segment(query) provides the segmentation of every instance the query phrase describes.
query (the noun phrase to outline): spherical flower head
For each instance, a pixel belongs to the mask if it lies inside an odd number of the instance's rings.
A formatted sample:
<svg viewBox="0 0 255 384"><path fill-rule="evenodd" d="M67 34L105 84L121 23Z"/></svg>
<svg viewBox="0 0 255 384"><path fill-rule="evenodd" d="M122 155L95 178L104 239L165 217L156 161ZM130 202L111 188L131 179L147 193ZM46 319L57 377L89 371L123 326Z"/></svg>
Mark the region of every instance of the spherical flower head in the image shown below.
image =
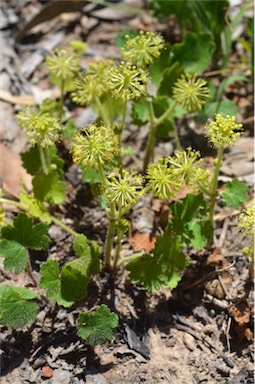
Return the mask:
<svg viewBox="0 0 255 384"><path fill-rule="evenodd" d="M160 56L160 52L164 46L164 39L160 34L152 32L146 32L140 31L139 35L133 38L127 35L126 38L126 42L124 47L122 50L122 55L125 60L129 62L133 62L138 67L146 67L146 65L151 64L154 60Z"/></svg>
<svg viewBox="0 0 255 384"><path fill-rule="evenodd" d="M205 103L209 93L206 84L207 84L205 80L198 78L196 74L182 74L180 79L178 79L173 88L173 97L176 102L180 104L189 112L195 111L201 109Z"/></svg>
<svg viewBox="0 0 255 384"><path fill-rule="evenodd" d="M240 137L243 132L243 126L241 123L237 123L235 117L227 115L225 117L220 114L216 114L215 121L212 121L207 124L206 127L208 129L207 134L209 141L213 144L215 148L233 146Z"/></svg>
<svg viewBox="0 0 255 384"><path fill-rule="evenodd" d="M167 159L159 159L158 164L151 164L148 168L147 174L148 184L148 188L152 190L156 197L162 199L166 199L175 197L177 192L181 189L181 182L174 172L174 167L168 165Z"/></svg>
<svg viewBox="0 0 255 384"><path fill-rule="evenodd" d="M122 62L118 67L112 67L109 72L109 79L108 84L110 90L114 98L120 99L125 102L127 100L132 99L136 99L147 93L147 87L148 75L146 71L131 64Z"/></svg>
<svg viewBox="0 0 255 384"><path fill-rule="evenodd" d="M76 92L72 92L72 100L79 104L83 106L88 105L96 98L101 96L109 91L108 84L108 73L109 69L112 65L112 61L100 61L102 62L97 62L90 64L87 70L85 75L80 75L79 78L74 81Z"/></svg>
<svg viewBox="0 0 255 384"><path fill-rule="evenodd" d="M71 148L71 152L73 156L74 161L84 166L88 166L92 168L97 169L101 166L108 162L111 162L115 156L119 155L118 142L117 138L113 131L111 127L91 125L90 128L84 128L81 132L77 132L74 136L74 140Z"/></svg>
<svg viewBox="0 0 255 384"><path fill-rule="evenodd" d="M112 173L109 176L109 181L108 186L106 192L107 198L108 196L109 201L113 202L120 208L129 208L135 205L140 198L143 194L143 180L142 176L138 175L134 172L128 172L124 170L120 176L120 174L116 175Z"/></svg>
<svg viewBox="0 0 255 384"><path fill-rule="evenodd" d="M79 55L80 55L86 52L86 51L88 47L88 45L86 43L79 40L74 40L72 41L71 42L71 46L74 51L75 52Z"/></svg>
<svg viewBox="0 0 255 384"><path fill-rule="evenodd" d="M47 147L53 144L59 140L62 132L62 127L60 121L57 117L53 116L47 112L44 112L39 109L35 108L31 108L27 107L23 111L18 113L17 119L21 127L25 129L28 139L32 146L37 144L42 147Z"/></svg>
<svg viewBox="0 0 255 384"><path fill-rule="evenodd" d="M188 187L189 186L196 180L197 175L197 171L199 164L203 161L200 157L200 153L201 152L193 150L190 146L184 151L176 151L173 157L168 157L167 159L169 164L170 163L173 167L174 165L174 171L176 175L177 176L181 177Z"/></svg>
<svg viewBox="0 0 255 384"><path fill-rule="evenodd" d="M79 59L76 54L72 54L66 50L62 49L56 49L50 53L46 60L46 65L51 75L51 81L55 84L62 85L63 81L65 84L73 80L74 76L79 70Z"/></svg>
<svg viewBox="0 0 255 384"><path fill-rule="evenodd" d="M247 208L246 211L239 216L239 226L246 236L250 236L254 237L254 206L251 206Z"/></svg>

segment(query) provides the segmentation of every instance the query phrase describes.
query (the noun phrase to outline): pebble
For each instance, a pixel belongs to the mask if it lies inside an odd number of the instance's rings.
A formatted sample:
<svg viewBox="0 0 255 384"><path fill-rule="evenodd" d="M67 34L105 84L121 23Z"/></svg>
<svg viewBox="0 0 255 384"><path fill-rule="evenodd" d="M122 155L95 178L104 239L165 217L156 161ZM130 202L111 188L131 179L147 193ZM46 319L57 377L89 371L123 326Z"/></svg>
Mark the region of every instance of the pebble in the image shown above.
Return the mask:
<svg viewBox="0 0 255 384"><path fill-rule="evenodd" d="M59 368L59 369L54 370L53 376L51 382L51 384L69 384L71 379L71 376L69 371Z"/></svg>
<svg viewBox="0 0 255 384"><path fill-rule="evenodd" d="M193 336L187 333L186 332L183 336L183 341L186 347L191 351L192 351L196 348L196 344L195 340Z"/></svg>

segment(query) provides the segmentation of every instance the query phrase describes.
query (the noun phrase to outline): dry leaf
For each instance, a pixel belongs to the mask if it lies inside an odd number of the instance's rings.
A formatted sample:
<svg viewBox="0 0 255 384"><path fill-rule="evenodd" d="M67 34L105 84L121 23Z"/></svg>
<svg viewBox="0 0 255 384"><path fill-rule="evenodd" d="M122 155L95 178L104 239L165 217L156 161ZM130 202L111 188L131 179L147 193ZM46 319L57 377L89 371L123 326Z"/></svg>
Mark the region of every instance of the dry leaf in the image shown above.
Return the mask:
<svg viewBox="0 0 255 384"><path fill-rule="evenodd" d="M134 252L138 252L142 251L149 252L154 248L156 240L156 236L150 237L148 233L144 233L136 232L134 236L128 239L129 244L133 246L133 248Z"/></svg>
<svg viewBox="0 0 255 384"><path fill-rule="evenodd" d="M221 249L217 248L215 248L212 253L208 256L206 263L208 265L218 265L220 263L222 264L224 257L221 252Z"/></svg>
<svg viewBox="0 0 255 384"><path fill-rule="evenodd" d="M237 304L233 307L231 309L231 313L237 323L241 326L250 322L250 317L251 311L249 307L246 302L243 301L243 302Z"/></svg>

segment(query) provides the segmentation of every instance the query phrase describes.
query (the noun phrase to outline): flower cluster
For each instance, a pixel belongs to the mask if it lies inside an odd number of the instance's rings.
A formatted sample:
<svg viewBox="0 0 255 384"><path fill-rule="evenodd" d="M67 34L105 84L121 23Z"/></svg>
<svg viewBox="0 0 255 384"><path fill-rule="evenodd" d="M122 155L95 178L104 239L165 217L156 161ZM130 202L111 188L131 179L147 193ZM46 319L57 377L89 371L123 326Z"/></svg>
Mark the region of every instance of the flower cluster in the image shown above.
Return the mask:
<svg viewBox="0 0 255 384"><path fill-rule="evenodd" d="M237 123L235 117L227 115L225 117L220 114L216 114L215 121L212 121L207 124L207 135L210 141L216 148L229 146L233 146L240 137L243 131L243 126L241 123Z"/></svg>
<svg viewBox="0 0 255 384"><path fill-rule="evenodd" d="M147 176L148 182L147 187L152 190L156 197L163 199L171 198L175 197L176 193L180 190L181 186L181 181L176 174L173 166L168 166L168 159L159 159L158 164L151 164L148 168Z"/></svg>
<svg viewBox="0 0 255 384"><path fill-rule="evenodd" d="M208 96L208 89L206 85L207 84L205 80L197 78L197 74L183 74L179 80L174 84L173 91L173 96L174 100L180 104L189 112L199 110L202 108L205 103L205 101Z"/></svg>
<svg viewBox="0 0 255 384"><path fill-rule="evenodd" d="M239 225L238 225L242 230L246 236L254 236L254 218L254 206L251 206L247 208L246 212L242 213L239 217Z"/></svg>
<svg viewBox="0 0 255 384"><path fill-rule="evenodd" d="M121 175L116 175L112 173L109 176L109 181L108 186L106 192L107 198L108 196L109 201L114 202L117 206L121 208L125 208L130 207L136 204L136 202L140 199L143 194L143 180L142 176L138 175L134 172L123 171Z"/></svg>
<svg viewBox="0 0 255 384"><path fill-rule="evenodd" d="M73 143L71 147L71 152L73 156L74 161L84 166L88 166L95 169L98 169L107 162L111 162L115 156L119 155L118 142L117 138L112 129L103 125L101 126L92 125L88 128L84 128L81 132L77 132L74 136Z"/></svg>
<svg viewBox="0 0 255 384"><path fill-rule="evenodd" d="M55 143L60 139L60 135L62 131L62 127L60 122L58 118L45 111L41 109L30 107L26 107L23 111L18 113L17 119L21 127L25 129L28 139L32 146L38 144L42 147L47 147Z"/></svg>
<svg viewBox="0 0 255 384"><path fill-rule="evenodd" d="M99 98L109 90L108 83L108 73L110 68L113 65L111 61L98 61L89 65L85 75L80 75L78 79L75 80L74 84L77 91L72 93L72 98L74 102L78 103L83 106L84 105L89 105L96 97L100 97Z"/></svg>
<svg viewBox="0 0 255 384"><path fill-rule="evenodd" d="M122 62L119 66L112 66L109 72L109 76L108 85L111 92L114 97L123 101L132 99L136 99L147 93L147 87L148 75L146 71L131 64Z"/></svg>
<svg viewBox="0 0 255 384"><path fill-rule="evenodd" d="M63 49L56 49L50 53L46 60L46 65L51 75L51 81L55 84L62 85L62 82L67 83L74 78L74 76L79 70L79 57L75 54L73 54Z"/></svg>
<svg viewBox="0 0 255 384"><path fill-rule="evenodd" d="M151 64L156 57L157 59L160 55L160 52L164 46L164 41L163 37L159 34L152 32L146 32L140 31L139 35L133 38L127 35L126 38L126 42L124 47L122 50L122 56L126 61L135 63L136 67L146 67L146 65Z"/></svg>

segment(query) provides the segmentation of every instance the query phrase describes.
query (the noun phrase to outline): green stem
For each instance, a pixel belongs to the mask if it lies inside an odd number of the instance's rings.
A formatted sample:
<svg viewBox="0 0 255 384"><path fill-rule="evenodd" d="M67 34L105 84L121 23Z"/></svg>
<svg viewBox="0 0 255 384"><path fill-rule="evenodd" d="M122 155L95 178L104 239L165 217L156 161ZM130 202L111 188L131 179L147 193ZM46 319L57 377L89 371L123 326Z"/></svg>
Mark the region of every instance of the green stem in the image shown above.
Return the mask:
<svg viewBox="0 0 255 384"><path fill-rule="evenodd" d="M105 112L102 104L99 98L100 97L95 97L95 101L97 106L99 110L99 113L102 118L107 125L110 125L110 121L107 116Z"/></svg>
<svg viewBox="0 0 255 384"><path fill-rule="evenodd" d="M59 220L56 218L52 216L51 217L53 223L54 223L61 228L66 232L75 237L79 235L79 233L73 230L64 224Z"/></svg>
<svg viewBox="0 0 255 384"><path fill-rule="evenodd" d="M138 258L143 256L145 254L143 253L136 253L138 254L133 254L129 256L127 256L121 260L118 261L117 266L118 267L126 262L129 262L134 260Z"/></svg>
<svg viewBox="0 0 255 384"><path fill-rule="evenodd" d="M61 90L60 99L61 111L60 118L62 119L64 111L64 93L65 83L63 79L61 82L60 92Z"/></svg>
<svg viewBox="0 0 255 384"><path fill-rule="evenodd" d="M26 268L27 272L35 286L39 285L38 284L38 283L33 274L33 273L30 260L29 258L29 254L27 254L27 266Z"/></svg>
<svg viewBox="0 0 255 384"><path fill-rule="evenodd" d="M222 162L223 154L224 150L224 146L223 145L219 148L217 160L215 162L214 172L211 184L211 199L209 209L209 219L211 222L213 227L213 221L214 211L216 200L217 195L218 179L220 169Z"/></svg>
<svg viewBox="0 0 255 384"><path fill-rule="evenodd" d="M118 213L117 231L117 239L115 251L115 256L114 263L113 267L116 268L120 257L121 241L123 238L123 232L120 228L120 221L122 217L122 213L121 208Z"/></svg>
<svg viewBox="0 0 255 384"><path fill-rule="evenodd" d="M104 257L104 266L107 268L111 267L111 253L115 231L116 225L116 213L115 206L113 202L109 202L110 206L110 211L109 216L110 220L108 228L105 242ZM103 184L107 189L107 180L102 166L99 162L98 167L99 173Z"/></svg>
<svg viewBox="0 0 255 384"><path fill-rule="evenodd" d="M10 205L12 205L24 211L28 210L27 209L27 207L23 204L20 202L19 202L12 200L4 198L0 198L0 203Z"/></svg>
<svg viewBox="0 0 255 384"><path fill-rule="evenodd" d="M172 102L174 103L170 105L167 109L160 117L155 119L155 122L156 126L160 125L169 115L175 108L177 104L177 102Z"/></svg>
<svg viewBox="0 0 255 384"><path fill-rule="evenodd" d="M175 141L177 150L180 150L181 152L182 148L180 141L179 136L176 125L173 120L173 134Z"/></svg>
<svg viewBox="0 0 255 384"><path fill-rule="evenodd" d="M121 153L122 143L122 135L125 124L127 111L127 102L126 100L123 106L123 111L121 124L119 128L118 136L119 146L120 155L119 160L119 169L121 175L122 173L122 157Z"/></svg>
<svg viewBox="0 0 255 384"><path fill-rule="evenodd" d="M51 157L49 148L48 146L44 148L44 152L46 161L46 163L49 171L51 168Z"/></svg>
<svg viewBox="0 0 255 384"><path fill-rule="evenodd" d="M38 146L39 152L41 164L43 171L47 176L49 172L49 171L46 160L44 151L42 147L41 147L39 143Z"/></svg>

